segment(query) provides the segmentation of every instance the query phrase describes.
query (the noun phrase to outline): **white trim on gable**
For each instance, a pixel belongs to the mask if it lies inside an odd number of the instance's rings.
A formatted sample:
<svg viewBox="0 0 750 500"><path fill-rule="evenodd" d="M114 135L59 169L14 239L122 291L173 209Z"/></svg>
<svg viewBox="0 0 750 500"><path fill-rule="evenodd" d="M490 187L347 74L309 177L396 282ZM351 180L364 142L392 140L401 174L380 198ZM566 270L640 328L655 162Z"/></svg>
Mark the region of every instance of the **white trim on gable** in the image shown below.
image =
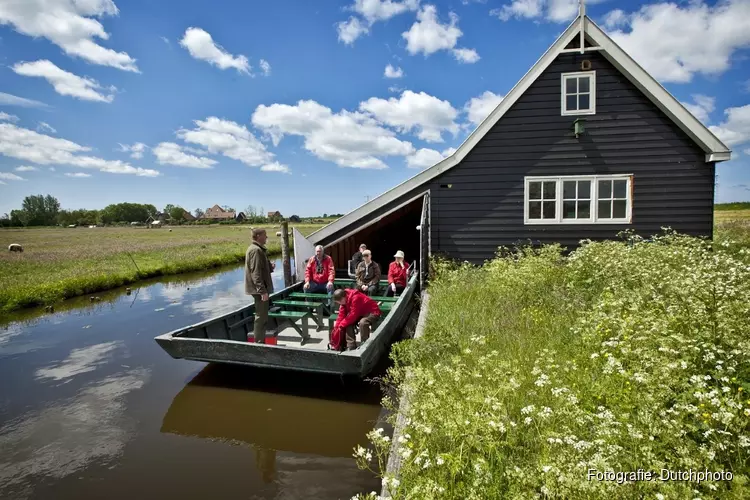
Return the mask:
<svg viewBox="0 0 750 500"><path fill-rule="evenodd" d="M386 205L459 164L478 143L561 53L568 53L575 49L564 49L579 34L581 25L595 46L585 48L585 51L595 50L601 53L679 127L706 152L706 162L725 161L731 159L731 151L704 125L699 121L676 99L644 70L612 40L587 16L579 17L573 21L553 44L510 91L500 103L478 126L452 155L368 202L308 236L311 241L318 243L370 213ZM574 50L580 52L580 48Z"/></svg>

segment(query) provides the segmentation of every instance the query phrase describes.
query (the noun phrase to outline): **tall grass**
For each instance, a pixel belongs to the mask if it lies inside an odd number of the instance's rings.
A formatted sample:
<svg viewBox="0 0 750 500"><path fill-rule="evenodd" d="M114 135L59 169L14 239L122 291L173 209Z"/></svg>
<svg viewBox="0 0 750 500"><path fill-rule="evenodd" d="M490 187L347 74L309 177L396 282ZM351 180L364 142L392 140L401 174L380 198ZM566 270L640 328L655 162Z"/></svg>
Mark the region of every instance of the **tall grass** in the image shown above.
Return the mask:
<svg viewBox="0 0 750 500"><path fill-rule="evenodd" d="M750 250L740 248L733 254L697 239L666 233L647 243L641 241L588 243L565 259L556 245L499 257L482 267L440 265L430 287L431 299L424 337L396 345L389 381L410 395L410 403L399 451L402 461L398 477L383 478L394 498L748 498L750 430ZM732 471L733 481L660 481L661 470ZM361 467L369 467L390 451L387 436L376 430L371 433L372 449L355 452ZM588 478L590 471L654 471L655 479L648 481L601 481ZM404 383L407 367L413 375Z"/></svg>
<svg viewBox="0 0 750 500"><path fill-rule="evenodd" d="M58 300L109 289L132 283L145 278L200 270L242 262L250 240L248 227L227 226L175 227L171 233L166 228L154 229L137 228L55 229L0 230L0 249L11 243L21 243L24 247L24 253L0 252L0 311L6 312L24 307L50 303ZM269 225L268 251L273 256L281 251L275 228ZM303 233L308 234L320 226L298 226Z"/></svg>

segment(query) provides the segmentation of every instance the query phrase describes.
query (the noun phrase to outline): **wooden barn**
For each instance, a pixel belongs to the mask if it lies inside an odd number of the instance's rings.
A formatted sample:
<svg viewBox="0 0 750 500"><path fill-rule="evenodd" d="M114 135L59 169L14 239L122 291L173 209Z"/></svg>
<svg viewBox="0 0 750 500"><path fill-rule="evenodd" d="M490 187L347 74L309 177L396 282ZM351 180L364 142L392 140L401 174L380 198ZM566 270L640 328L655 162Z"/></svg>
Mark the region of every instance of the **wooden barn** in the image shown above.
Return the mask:
<svg viewBox="0 0 750 500"><path fill-rule="evenodd" d="M495 255L499 247L530 241L535 244L559 243L572 250L583 239L613 239L621 230L630 229L643 236L657 234L663 225L691 235L712 237L715 172L715 163L730 160L730 150L582 12L480 125L452 155L310 235L306 243L323 245L334 259L337 269L344 269L360 243L367 244L378 264L387 265L398 248L404 251L408 262L418 261L424 271L431 253L479 264Z"/></svg>

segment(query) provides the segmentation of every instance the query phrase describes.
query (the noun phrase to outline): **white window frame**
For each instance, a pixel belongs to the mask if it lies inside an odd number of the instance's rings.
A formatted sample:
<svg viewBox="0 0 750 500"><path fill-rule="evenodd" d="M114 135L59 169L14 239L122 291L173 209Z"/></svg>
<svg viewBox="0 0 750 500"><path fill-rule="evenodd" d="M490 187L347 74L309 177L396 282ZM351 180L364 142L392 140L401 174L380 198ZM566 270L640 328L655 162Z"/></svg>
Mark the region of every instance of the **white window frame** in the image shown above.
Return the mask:
<svg viewBox="0 0 750 500"><path fill-rule="evenodd" d="M601 224L632 224L633 194L632 190L633 174L614 174L612 175L587 175L555 176L524 176L524 225L578 225ZM598 184L599 180L626 180L626 213L624 218L598 218ZM563 181L575 181L592 181L590 192L591 198L590 215L589 219L563 219ZM531 182L539 182L541 181L556 181L556 196L555 201L556 217L552 219L529 219L529 187Z"/></svg>
<svg viewBox="0 0 750 500"><path fill-rule="evenodd" d="M596 70L588 71L565 73L561 73L561 116L594 115L596 112ZM590 89L590 108L587 110L567 110L566 105L566 80L572 78L578 78L583 76L588 76L590 79L589 83Z"/></svg>

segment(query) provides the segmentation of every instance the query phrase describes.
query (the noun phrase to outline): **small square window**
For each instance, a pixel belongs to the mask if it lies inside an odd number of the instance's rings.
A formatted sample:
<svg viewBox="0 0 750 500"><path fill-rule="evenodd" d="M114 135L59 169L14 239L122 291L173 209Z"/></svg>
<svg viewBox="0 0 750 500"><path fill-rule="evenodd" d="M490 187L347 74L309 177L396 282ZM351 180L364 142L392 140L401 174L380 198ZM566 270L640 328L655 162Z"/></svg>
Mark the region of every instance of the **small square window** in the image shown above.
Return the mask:
<svg viewBox="0 0 750 500"><path fill-rule="evenodd" d="M562 115L586 115L595 113L595 71L590 72L570 73L562 74Z"/></svg>

